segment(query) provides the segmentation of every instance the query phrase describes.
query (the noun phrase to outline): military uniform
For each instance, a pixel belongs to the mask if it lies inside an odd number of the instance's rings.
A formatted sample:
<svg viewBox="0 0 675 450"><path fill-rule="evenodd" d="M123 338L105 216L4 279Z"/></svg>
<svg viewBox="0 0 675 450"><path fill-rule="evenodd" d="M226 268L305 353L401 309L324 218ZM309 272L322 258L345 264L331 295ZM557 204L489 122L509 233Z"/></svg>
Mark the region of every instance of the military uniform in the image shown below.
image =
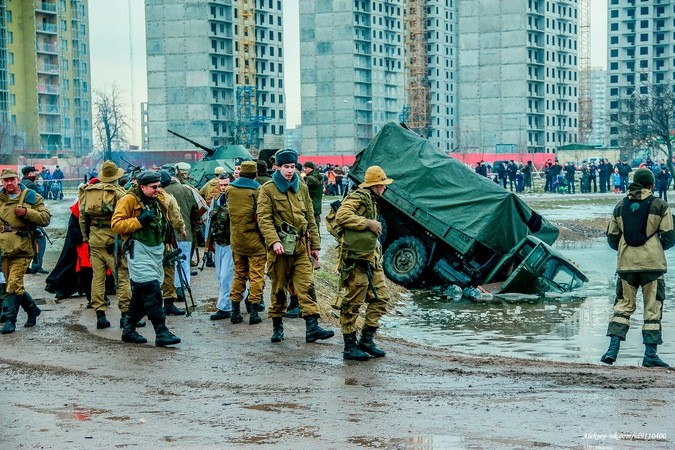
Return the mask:
<svg viewBox="0 0 675 450"><path fill-rule="evenodd" d="M609 324L607 334L610 338L610 348L600 360L610 365L616 360L620 343L625 340L629 328L631 315L635 312L637 291L641 288L644 302L644 322L642 331L645 354L643 365L649 367L657 366L668 367L656 354L656 347L663 343L662 338L661 323L663 303L665 299L665 286L664 277L667 267L664 250L675 246L675 231L673 227L673 216L667 203L659 198L654 198L649 187L653 187L654 181L653 173L648 169L642 168L635 171L634 182L629 185L627 197L616 205L608 226L607 237L609 246L618 251L617 264L618 278L613 316Z"/></svg>
<svg viewBox="0 0 675 450"><path fill-rule="evenodd" d="M6 322L2 329L2 334L14 332L18 311L20 305L28 314L27 327L34 326L40 310L25 289L23 279L31 259L34 255L33 231L36 226L46 226L50 223L51 215L43 202L43 198L35 191L18 184L18 194L7 194L6 189L0 190L0 220L2 228L0 232L0 250L2 254L2 270L6 280ZM4 179L18 179L17 173L10 169L4 169L0 177ZM25 208L25 216L17 216L16 211L20 208Z"/></svg>
<svg viewBox="0 0 675 450"><path fill-rule="evenodd" d="M182 221L179 217L173 217L164 193L160 191L153 191L150 185L159 185L160 175L146 170L138 176L138 186L132 187L128 193L119 200L111 221L111 225L114 231L120 234L124 242L132 290L129 318L126 323L122 335L122 341L133 343L143 343L148 341L135 331L135 324L146 314L151 321L156 333L156 346L165 346L180 343L180 339L170 333L166 326L160 284L163 277L163 258L167 237L168 228L167 219L177 229L182 229ZM143 189L156 193L155 197L148 197Z"/></svg>
<svg viewBox="0 0 675 450"><path fill-rule="evenodd" d="M248 299L252 305L259 305L262 300L264 284L264 273L267 256L266 249L258 226L256 210L260 185L251 178L246 176L256 174L256 167L255 163L249 161L242 163L241 176L229 185L225 193L230 219L230 238L234 264L234 278L230 294L233 305L232 323L238 323L234 312L240 310L240 303L244 298L246 283L250 283ZM252 307L250 313L249 324L260 323L257 307Z"/></svg>
<svg viewBox="0 0 675 450"><path fill-rule="evenodd" d="M99 183L84 186L80 191L79 206L80 210L79 222L84 242L89 243L90 257L93 274L91 289L91 303L97 314L97 328L101 329L109 327L110 323L105 316L108 306L105 300L106 286L106 275L108 268L115 273L116 261L115 254L116 246L115 242L116 238L115 234L111 228L110 221L117 203L127 192L115 182L125 173L110 161L105 161L99 175ZM124 317L130 306L125 298L122 296L118 298L120 311Z"/></svg>
<svg viewBox="0 0 675 450"><path fill-rule="evenodd" d="M271 305L268 315L273 318L274 333L271 340L278 343L283 337L282 318L286 310L286 287L292 282L298 295L299 303L306 321L306 341L311 342L332 337L334 332L321 329L318 325L319 313L313 279L313 269L307 246L313 251L320 250L320 239L313 213L311 200L306 186L301 182L297 172L288 181L281 172L286 173L284 166L297 163L297 153L285 149L274 156L280 169L274 173L272 182L268 182L260 188L258 200L258 210L259 226L268 250L267 258L268 274L272 280ZM297 230L297 239L294 245L289 243L289 254L277 254L274 249L275 245L283 242L280 233L283 227ZM291 238L287 237L283 240L289 242Z"/></svg>
<svg viewBox="0 0 675 450"><path fill-rule="evenodd" d="M164 277L161 285L162 295L167 315L184 315L186 312L175 307L174 302L177 298L177 294L175 284L175 264L166 264L164 267ZM163 200L167 206L167 216L172 229L171 233L177 232L180 233L185 230L185 224L181 215L181 211L176 198L164 189L161 192ZM165 254L174 249L170 245L167 245ZM167 235L167 244L175 237L172 235ZM186 256L187 259L189 252Z"/></svg>
<svg viewBox="0 0 675 450"><path fill-rule="evenodd" d="M336 305L340 310L340 323L345 342L344 359L367 360L369 354L374 357L385 357L385 352L376 347L373 341L373 337L378 328L380 319L386 312L389 300L389 294L384 282L385 277L381 264L381 252L377 236L381 230L381 225L377 222L378 212L375 196L384 193L385 185L392 182L378 166L370 166L366 172L365 182L343 200L336 214L335 221L340 230L339 266L341 286ZM357 349L356 345L357 320L360 308L366 303L364 326ZM356 239L363 243L358 245L350 241L353 232L366 233L367 239ZM382 191L375 192L377 184L381 186ZM345 290L344 296L341 289Z"/></svg>
<svg viewBox="0 0 675 450"><path fill-rule="evenodd" d="M323 175L317 170L315 169L306 176L305 181L307 185L312 203L315 220L319 221L322 210L323 186Z"/></svg>

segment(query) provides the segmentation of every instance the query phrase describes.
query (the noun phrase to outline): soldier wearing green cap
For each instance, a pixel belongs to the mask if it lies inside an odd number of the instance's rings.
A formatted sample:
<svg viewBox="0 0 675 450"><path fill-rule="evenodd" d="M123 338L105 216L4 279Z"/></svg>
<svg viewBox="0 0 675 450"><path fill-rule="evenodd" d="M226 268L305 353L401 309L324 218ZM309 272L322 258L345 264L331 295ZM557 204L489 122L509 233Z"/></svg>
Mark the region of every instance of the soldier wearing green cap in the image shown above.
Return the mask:
<svg viewBox="0 0 675 450"><path fill-rule="evenodd" d="M627 196L615 206L607 231L607 239L610 247L618 251L617 264L618 277L613 315L608 327L607 334L610 338L610 344L607 351L601 358L601 362L612 365L617 359L621 341L625 340L629 328L631 315L635 312L637 291L641 288L644 305L644 318L642 334L645 351L642 365L646 367L670 367L657 356L657 346L663 343L661 322L663 305L665 298L665 286L664 277L667 267L664 251L675 245L675 235L671 210L666 202L651 195L655 179L650 169L640 168L634 174L633 181L628 187Z"/></svg>

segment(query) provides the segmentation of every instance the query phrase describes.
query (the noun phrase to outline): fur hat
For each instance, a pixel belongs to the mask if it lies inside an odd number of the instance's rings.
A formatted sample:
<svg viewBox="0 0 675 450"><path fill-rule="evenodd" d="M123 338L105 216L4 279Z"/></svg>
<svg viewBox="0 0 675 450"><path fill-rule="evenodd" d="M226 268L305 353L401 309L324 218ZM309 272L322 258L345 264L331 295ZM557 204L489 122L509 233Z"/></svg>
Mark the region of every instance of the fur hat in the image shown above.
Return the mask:
<svg viewBox="0 0 675 450"><path fill-rule="evenodd" d="M37 171L37 169L33 166L26 166L21 169L22 174L26 175L26 174Z"/></svg>
<svg viewBox="0 0 675 450"><path fill-rule="evenodd" d="M275 161L277 166L281 166L285 164L296 164L298 160L298 156L296 152L289 149L285 149L280 151L275 154Z"/></svg>

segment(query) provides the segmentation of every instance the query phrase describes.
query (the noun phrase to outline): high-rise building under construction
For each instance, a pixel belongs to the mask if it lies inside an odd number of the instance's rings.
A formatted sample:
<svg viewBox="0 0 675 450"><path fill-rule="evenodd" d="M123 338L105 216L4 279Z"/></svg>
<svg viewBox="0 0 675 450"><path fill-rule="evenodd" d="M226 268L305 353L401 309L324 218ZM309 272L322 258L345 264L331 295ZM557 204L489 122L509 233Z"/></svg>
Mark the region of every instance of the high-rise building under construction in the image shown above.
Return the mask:
<svg viewBox="0 0 675 450"><path fill-rule="evenodd" d="M178 149L187 147L185 142L168 133L168 128L208 147L234 142L259 148L265 135L283 135L285 116L282 14L284 1L276 0L145 0L148 86L148 102L143 112L145 148L156 149Z"/></svg>
<svg viewBox="0 0 675 450"><path fill-rule="evenodd" d="M92 151L91 130L91 92L89 66L89 36L86 0L24 0L18 1L0 0L0 113L3 131L13 137L12 147L34 153L54 155L61 153L71 153L78 156Z"/></svg>
<svg viewBox="0 0 675 450"><path fill-rule="evenodd" d="M578 119L577 0L477 0L473 1L441 0L356 1L350 2L301 2L301 40L303 153L352 153L361 149L385 122L402 120L443 150L522 153L551 152L560 146L577 141Z"/></svg>

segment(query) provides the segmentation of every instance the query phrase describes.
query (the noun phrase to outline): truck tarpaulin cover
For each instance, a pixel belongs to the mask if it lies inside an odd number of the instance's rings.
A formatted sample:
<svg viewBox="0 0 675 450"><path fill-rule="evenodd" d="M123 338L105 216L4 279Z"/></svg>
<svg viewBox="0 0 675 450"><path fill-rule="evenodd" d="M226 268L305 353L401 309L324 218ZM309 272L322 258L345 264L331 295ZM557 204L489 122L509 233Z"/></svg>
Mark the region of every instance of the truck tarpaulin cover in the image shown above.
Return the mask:
<svg viewBox="0 0 675 450"><path fill-rule="evenodd" d="M357 154L350 175L360 183L364 178L366 169L372 165L379 165L394 182L389 186L383 197L395 205L408 204L424 213L427 229L443 240L449 229L455 228L496 252L508 252L525 236L531 233L550 245L558 236L559 230L536 213L516 195L470 169L460 162L441 152L427 140L395 123L388 123L374 139L367 148ZM402 207L403 212L409 215L414 214ZM415 217L420 217L420 212L416 212Z"/></svg>

